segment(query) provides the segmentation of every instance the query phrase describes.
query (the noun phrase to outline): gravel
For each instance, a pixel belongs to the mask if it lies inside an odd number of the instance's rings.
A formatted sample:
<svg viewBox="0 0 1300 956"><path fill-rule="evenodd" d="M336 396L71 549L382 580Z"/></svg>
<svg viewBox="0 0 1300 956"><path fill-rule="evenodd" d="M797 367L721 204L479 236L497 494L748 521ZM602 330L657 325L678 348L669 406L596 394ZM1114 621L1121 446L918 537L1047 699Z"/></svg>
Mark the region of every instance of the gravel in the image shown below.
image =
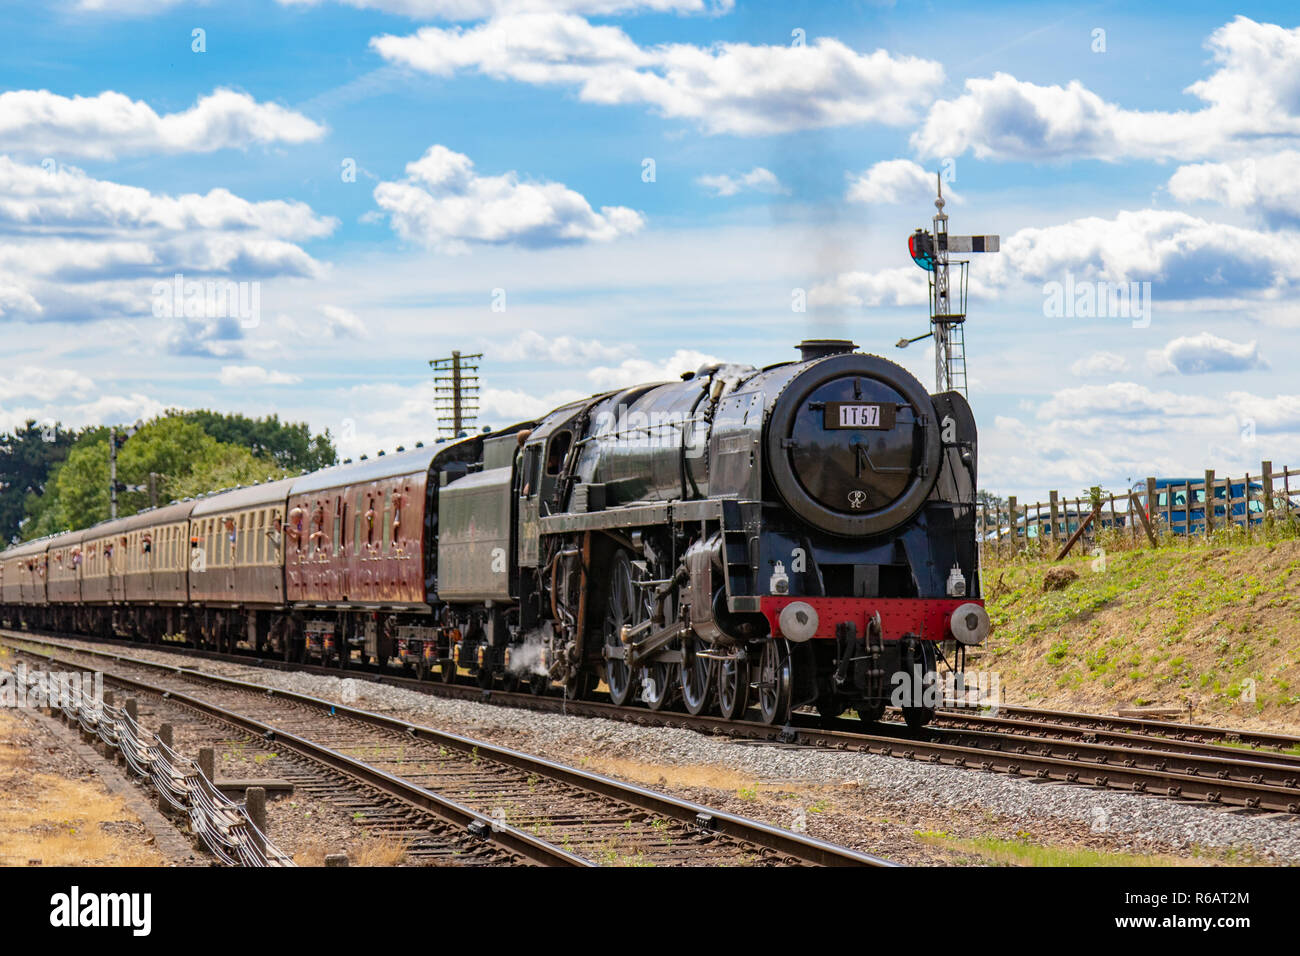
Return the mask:
<svg viewBox="0 0 1300 956"><path fill-rule="evenodd" d="M247 680L376 711L391 713L442 729L578 764L587 756L672 769L694 766L723 770L770 785L798 788L854 788L881 814L931 810L936 819L951 821L954 810L984 823L962 837L986 832L989 819L1044 826L1058 842L1066 841L1124 849L1164 849L1186 855L1203 848L1242 852L1248 858L1289 863L1300 863L1300 818L1241 813L1205 805L1075 785L1052 784L1001 774L941 766L873 755L744 744L679 728L645 727L626 722L544 713L430 695L356 678L339 678L299 672L281 672L186 657L188 663L204 671ZM174 664L177 653L141 649L136 655ZM874 851L889 856L889 849L876 846Z"/></svg>

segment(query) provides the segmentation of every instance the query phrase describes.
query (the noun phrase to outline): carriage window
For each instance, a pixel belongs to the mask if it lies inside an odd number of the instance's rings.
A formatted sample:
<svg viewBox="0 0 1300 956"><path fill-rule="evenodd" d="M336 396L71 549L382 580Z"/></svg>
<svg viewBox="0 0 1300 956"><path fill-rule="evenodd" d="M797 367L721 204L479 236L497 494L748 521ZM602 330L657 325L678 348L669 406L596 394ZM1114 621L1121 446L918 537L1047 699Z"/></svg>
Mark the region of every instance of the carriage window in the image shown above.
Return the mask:
<svg viewBox="0 0 1300 956"><path fill-rule="evenodd" d="M383 511L382 549L383 553L387 554L390 546L392 526L392 511L391 492L386 490Z"/></svg>
<svg viewBox="0 0 1300 956"><path fill-rule="evenodd" d="M572 434L568 431L561 431L552 437L549 446L549 452L547 458L546 473L551 476L558 475L563 467L572 439Z"/></svg>
<svg viewBox="0 0 1300 956"><path fill-rule="evenodd" d="M362 502L363 498L363 492L357 492L355 501L354 516L353 553L355 555L359 554L361 538L361 525L363 514Z"/></svg>

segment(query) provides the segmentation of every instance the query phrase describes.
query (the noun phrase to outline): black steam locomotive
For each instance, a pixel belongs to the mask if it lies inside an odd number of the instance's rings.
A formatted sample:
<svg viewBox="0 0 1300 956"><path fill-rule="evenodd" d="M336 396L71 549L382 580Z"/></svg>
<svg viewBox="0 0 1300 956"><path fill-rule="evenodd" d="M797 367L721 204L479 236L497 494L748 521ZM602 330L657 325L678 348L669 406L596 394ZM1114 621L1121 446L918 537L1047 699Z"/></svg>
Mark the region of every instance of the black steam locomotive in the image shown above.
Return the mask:
<svg viewBox="0 0 1300 956"><path fill-rule="evenodd" d="M571 403L513 434L517 452L439 490L438 522L457 544L439 543L437 597L477 635L479 673L563 684L567 693L585 697L603 680L614 703L663 708L679 701L692 714L715 707L724 717L739 718L753 704L765 722L784 722L793 707L812 704L825 716L853 708L866 720L876 720L892 700L916 726L933 714L935 675L941 665L960 670L966 646L982 642L990 627L980 596L975 533L976 429L969 405L957 392L931 396L907 370L843 341L802 342L801 360L764 367L708 365L669 384L644 385ZM511 560L503 562L499 543L509 538Z"/></svg>
<svg viewBox="0 0 1300 956"><path fill-rule="evenodd" d="M957 392L932 395L905 369L843 341L807 341L798 360L766 367L710 364L673 382L638 386L573 402L533 422L250 488L231 489L0 552L0 618L8 623L156 641L182 637L200 646L282 653L287 660L400 662L451 681L466 671L481 683L586 698L605 684L614 703L743 716L754 706L764 722L784 722L793 708L810 704L827 716L852 708L872 721L892 702L917 726L934 713L937 672L962 670L966 647L983 641L990 626L980 596L975 529L976 429L968 404Z"/></svg>

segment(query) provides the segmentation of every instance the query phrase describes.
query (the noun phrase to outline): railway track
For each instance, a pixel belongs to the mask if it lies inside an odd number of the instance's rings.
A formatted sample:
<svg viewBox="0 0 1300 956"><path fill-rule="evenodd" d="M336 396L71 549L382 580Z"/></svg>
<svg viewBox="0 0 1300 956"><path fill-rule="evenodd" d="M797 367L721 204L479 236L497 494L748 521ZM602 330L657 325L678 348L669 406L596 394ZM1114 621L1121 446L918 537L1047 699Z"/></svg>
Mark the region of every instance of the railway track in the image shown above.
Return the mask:
<svg viewBox="0 0 1300 956"><path fill-rule="evenodd" d="M1269 732L1226 728L1147 718L1133 718L1004 705L998 709L1002 718L1034 724L1045 724L1057 729L1068 728L1099 734L1127 734L1181 742L1255 749L1261 751L1277 751L1300 757L1300 736ZM945 721L961 714L954 711L943 711L940 715Z"/></svg>
<svg viewBox="0 0 1300 956"><path fill-rule="evenodd" d="M1244 748L1300 744L1300 738L1175 723L1021 708L1001 708L997 715L960 710L942 710L931 727L920 734L910 733L900 720L868 725L842 719L830 721L798 712L788 727L663 711L620 708L603 701L572 701L559 697L495 690L490 693L466 684L443 684L379 674L375 680L432 694L471 699L488 699L494 704L630 721L645 725L684 727L711 734L843 751L854 751L1061 782L1124 790L1257 811L1300 814L1300 753ZM199 651L206 658L339 676L348 673L337 668L256 660L244 655ZM1230 740L1243 746L1224 746Z"/></svg>
<svg viewBox="0 0 1300 956"><path fill-rule="evenodd" d="M105 651L23 635L5 637L3 642L50 665L103 671L106 683L204 714L369 788L401 803L403 811L420 810L472 837L493 844L519 861L551 865L891 865L882 859L510 749L308 696ZM381 820L399 808L380 807L374 810ZM443 847L429 846L429 855L447 857ZM410 819L400 821L403 833L410 833Z"/></svg>

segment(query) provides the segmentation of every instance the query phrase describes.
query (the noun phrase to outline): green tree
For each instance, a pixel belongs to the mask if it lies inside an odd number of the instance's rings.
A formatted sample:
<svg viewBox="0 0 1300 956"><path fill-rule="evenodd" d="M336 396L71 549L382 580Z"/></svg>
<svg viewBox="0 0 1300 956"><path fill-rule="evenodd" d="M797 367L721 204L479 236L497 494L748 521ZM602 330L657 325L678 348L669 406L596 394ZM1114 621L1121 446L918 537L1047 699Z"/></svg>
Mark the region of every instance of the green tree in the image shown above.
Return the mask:
<svg viewBox="0 0 1300 956"><path fill-rule="evenodd" d="M24 518L28 498L33 495L40 496L53 472L66 457L76 438L75 434L58 424L39 426L35 420L29 419L22 428L15 429L11 434L0 434L0 544L17 539Z"/></svg>
<svg viewBox="0 0 1300 956"><path fill-rule="evenodd" d="M329 430L313 436L307 423L282 423L276 413L263 418L250 418L241 414L225 414L207 410L197 410L177 413L187 421L197 424L218 441L247 448L256 456L267 458L289 471L312 471L335 464L338 459Z"/></svg>
<svg viewBox="0 0 1300 956"><path fill-rule="evenodd" d="M148 489L150 474L155 475L159 504L205 492L283 477L287 471L267 457L260 457L245 447L216 440L198 424L172 414L148 422L121 446L118 457L118 482ZM86 528L110 516L108 429L95 429L80 436L41 494L27 496L27 519L22 528L24 540L63 530ZM118 514L125 517L150 506L149 492L145 490L118 492Z"/></svg>

